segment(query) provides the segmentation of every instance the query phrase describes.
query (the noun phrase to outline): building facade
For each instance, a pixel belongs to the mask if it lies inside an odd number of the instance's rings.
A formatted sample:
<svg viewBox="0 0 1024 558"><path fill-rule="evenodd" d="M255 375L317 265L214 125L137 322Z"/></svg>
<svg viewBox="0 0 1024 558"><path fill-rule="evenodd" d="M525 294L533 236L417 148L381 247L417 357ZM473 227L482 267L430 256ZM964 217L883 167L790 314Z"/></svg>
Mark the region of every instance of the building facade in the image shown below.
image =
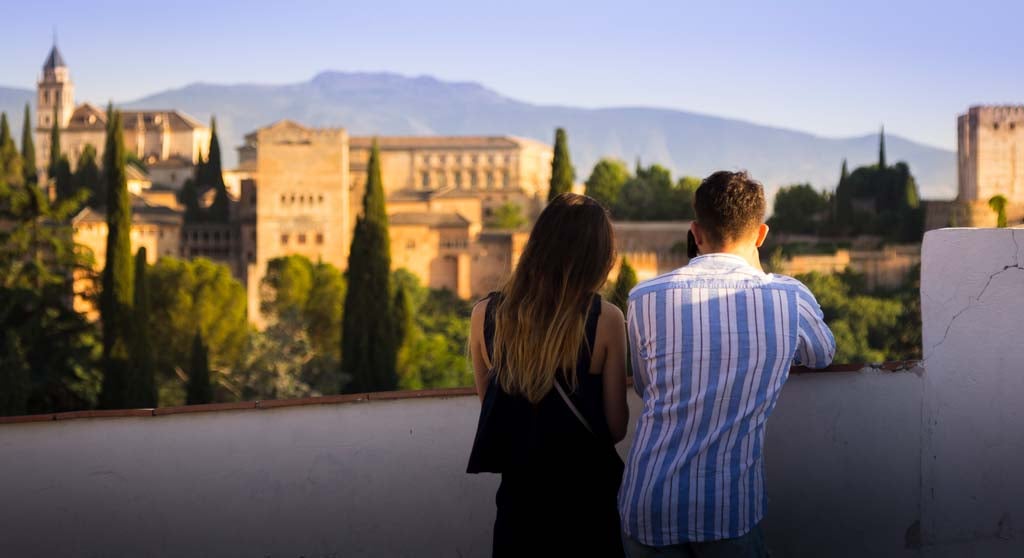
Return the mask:
<svg viewBox="0 0 1024 558"><path fill-rule="evenodd" d="M237 178L239 194L233 219L237 224L238 245L233 254L249 293L249 313L258 323L259 289L269 260L295 253L345 269L354 226L362 208L370 149L376 139L380 152L382 179L386 195L393 268L407 268L431 288L448 289L465 298L493 290L507 276L525 240L525 232L490 230L483 234L488 214L505 203L517 204L528 217L537 214L546 199L552 150L541 142L511 137L351 137L342 129L315 129L285 120L248 134L239 150L239 168L225 173Z"/></svg>
<svg viewBox="0 0 1024 558"><path fill-rule="evenodd" d="M67 65L55 45L43 65L42 75L37 84L36 166L44 173L49 162L51 150L50 144L52 129L55 122L60 130L61 150L68 158L73 169L86 145L91 145L96 149L98 161L102 159L107 121L106 111L90 104L75 105L74 88ZM121 110L126 151L148 163L164 161L182 161L189 167L206 155L210 139L210 129L185 113L175 110ZM183 169L177 172L184 177Z"/></svg>
<svg viewBox="0 0 1024 558"><path fill-rule="evenodd" d="M1003 195L1011 204L1024 204L1024 105L1014 106L975 106L970 108L967 113L959 116L957 121L958 139L958 199L963 202L986 201L996 195Z"/></svg>

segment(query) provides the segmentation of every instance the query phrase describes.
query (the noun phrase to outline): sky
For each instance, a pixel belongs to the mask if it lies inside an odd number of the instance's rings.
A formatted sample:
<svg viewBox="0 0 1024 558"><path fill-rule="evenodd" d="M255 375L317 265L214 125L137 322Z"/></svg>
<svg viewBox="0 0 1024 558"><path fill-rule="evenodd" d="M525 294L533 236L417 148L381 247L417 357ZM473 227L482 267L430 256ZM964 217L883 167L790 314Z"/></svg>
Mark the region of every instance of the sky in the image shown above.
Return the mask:
<svg viewBox="0 0 1024 558"><path fill-rule="evenodd" d="M507 96L527 102L585 107L638 106L682 109L837 137L875 133L883 123L887 131L934 146L955 149L955 117L974 103L1024 103L1024 2L976 0L959 2L786 0L772 1L514 1L273 1L46 1L42 3L0 0L0 86L33 88L56 31L59 47L69 65L78 101L126 101L190 83L288 83L304 81L324 70L393 72L480 83Z"/></svg>

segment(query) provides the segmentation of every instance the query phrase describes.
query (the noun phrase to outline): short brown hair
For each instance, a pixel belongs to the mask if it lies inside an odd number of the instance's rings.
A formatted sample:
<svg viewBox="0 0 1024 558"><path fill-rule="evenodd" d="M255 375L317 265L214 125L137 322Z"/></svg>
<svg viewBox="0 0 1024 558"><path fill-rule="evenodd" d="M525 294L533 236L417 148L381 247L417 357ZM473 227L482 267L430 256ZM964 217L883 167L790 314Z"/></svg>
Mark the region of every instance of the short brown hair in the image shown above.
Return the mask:
<svg viewBox="0 0 1024 558"><path fill-rule="evenodd" d="M697 221L712 243L718 243L734 241L763 223L766 209L766 202L763 186L757 181L751 178L746 171L733 172L725 171L718 171L705 178L695 192L694 205Z"/></svg>

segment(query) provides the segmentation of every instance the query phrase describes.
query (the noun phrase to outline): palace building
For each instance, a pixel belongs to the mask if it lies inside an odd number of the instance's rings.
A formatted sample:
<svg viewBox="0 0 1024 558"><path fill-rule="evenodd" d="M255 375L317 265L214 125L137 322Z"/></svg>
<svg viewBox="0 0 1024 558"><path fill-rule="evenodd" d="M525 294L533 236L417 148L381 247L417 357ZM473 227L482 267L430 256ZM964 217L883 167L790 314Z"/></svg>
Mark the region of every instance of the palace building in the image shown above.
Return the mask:
<svg viewBox="0 0 1024 558"><path fill-rule="evenodd" d="M536 216L546 201L553 154L550 146L536 140L507 136L350 136L343 128L314 128L282 120L248 134L238 149L239 166L223 173L231 201L228 220L188 222L177 195L209 148L211 130L180 110L122 110L125 149L145 164L145 171L133 164L126 167L133 210L131 237L133 251L145 245L150 261L165 256L188 258L204 257L224 263L247 288L250 319L259 324L260 284L271 259L296 254L346 269L355 221L361 209L372 142L378 142L389 217L393 268L408 268L428 287L449 289L465 299L497 288L515 265L528 233L488 227L488 219L498 207L514 203L528 220ZM60 130L62 152L74 166L86 145L93 145L101 163L107 123L107 111L89 103L75 105L74 86L62 55L55 45L47 57L38 84L36 141L38 168L45 173L50 157L50 138L55 124ZM73 220L76 242L94 252L97 269L103 268L107 219L100 208L85 208ZM94 288L87 277L75 283L77 292L87 292ZM213 192L207 192L200 204L211 202ZM77 307L91 312L83 298Z"/></svg>
<svg viewBox="0 0 1024 558"><path fill-rule="evenodd" d="M41 77L37 84L37 125L36 129L37 167L45 171L49 161L51 132L55 122L60 130L61 150L68 158L73 168L86 145L90 144L96 149L98 162L102 160L107 119L106 111L88 103L75 106L74 86L68 67L55 44L44 62ZM191 175L191 167L201 156L205 157L210 139L210 129L185 113L175 110L122 110L124 139L126 150L148 164L155 164L183 176Z"/></svg>

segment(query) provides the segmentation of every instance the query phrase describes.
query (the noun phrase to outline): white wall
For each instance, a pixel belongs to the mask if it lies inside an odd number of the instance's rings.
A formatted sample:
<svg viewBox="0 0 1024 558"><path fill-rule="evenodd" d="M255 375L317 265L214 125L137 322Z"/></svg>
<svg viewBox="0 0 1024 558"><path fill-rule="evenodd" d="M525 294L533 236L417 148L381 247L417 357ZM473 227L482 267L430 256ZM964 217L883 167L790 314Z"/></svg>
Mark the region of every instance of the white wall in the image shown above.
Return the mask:
<svg viewBox="0 0 1024 558"><path fill-rule="evenodd" d="M335 404L132 418L77 419L0 426L0 487L6 504L0 512L0 555L26 556L485 556L489 551L497 477L463 473L480 406L474 396ZM850 557L875 549L902 548L904 529L915 517L917 478L916 418L919 413L920 377L913 373L862 372L795 376L786 387L768 432L770 516L767 526L770 545L790 556L817 556L847 538ZM632 417L639 416L639 400L631 395Z"/></svg>
<svg viewBox="0 0 1024 558"><path fill-rule="evenodd" d="M219 556L483 556L489 554L496 477L463 474L479 408L473 396L364 402L130 418L77 419L0 425L0 556ZM1024 556L1024 491L1020 475L1024 468L1024 326L1024 232L947 230L928 233L924 243L922 284L925 366L911 371L807 374L791 378L769 423L767 450L769 510L765 525L769 545L777 556ZM636 396L630 398L634 420L639 410Z"/></svg>
<svg viewBox="0 0 1024 558"><path fill-rule="evenodd" d="M922 519L926 544L941 544L969 540L986 540L995 547L1013 549L1015 556L1024 556L1024 359L1024 230L1002 229L945 229L929 232L925 238L922 265L923 344L927 371L924 393L926 423L922 461L924 492Z"/></svg>

